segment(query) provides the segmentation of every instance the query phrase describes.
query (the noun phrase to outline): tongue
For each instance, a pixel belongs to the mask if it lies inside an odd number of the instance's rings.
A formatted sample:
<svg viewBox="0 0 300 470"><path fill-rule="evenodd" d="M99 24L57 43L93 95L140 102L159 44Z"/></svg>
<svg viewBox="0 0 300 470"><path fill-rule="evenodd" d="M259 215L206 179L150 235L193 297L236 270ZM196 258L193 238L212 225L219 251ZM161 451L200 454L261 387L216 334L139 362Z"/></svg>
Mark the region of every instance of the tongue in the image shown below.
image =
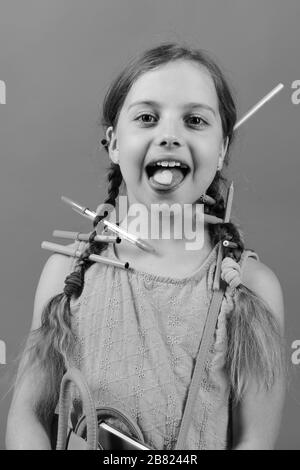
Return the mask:
<svg viewBox="0 0 300 470"><path fill-rule="evenodd" d="M159 169L150 177L149 181L151 182L152 186L158 189L163 189L167 190L172 188L179 184L184 178L182 171L177 168L173 167L168 169Z"/></svg>

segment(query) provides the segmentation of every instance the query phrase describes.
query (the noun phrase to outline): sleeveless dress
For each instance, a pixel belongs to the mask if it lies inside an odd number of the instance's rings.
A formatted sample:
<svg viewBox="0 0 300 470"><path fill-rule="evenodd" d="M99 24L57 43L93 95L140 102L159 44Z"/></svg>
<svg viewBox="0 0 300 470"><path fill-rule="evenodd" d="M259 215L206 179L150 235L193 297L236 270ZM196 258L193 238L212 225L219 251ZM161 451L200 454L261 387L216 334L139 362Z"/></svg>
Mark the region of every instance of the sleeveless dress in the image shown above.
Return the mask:
<svg viewBox="0 0 300 470"><path fill-rule="evenodd" d="M74 363L83 373L92 392L97 406L112 406L124 412L132 418L141 429L146 443L153 449L164 450L174 449L196 358L212 294L213 277L217 259L217 243L199 268L187 277L180 279L152 274L133 269L126 270L102 263L95 263L85 272L85 284L81 297L71 300L72 329L78 340L78 349ZM226 331L226 317L234 312L234 303L231 289L227 287L223 299L215 333L215 339L208 358L188 434L186 450L225 449L230 448L230 384L224 367L227 344ZM239 263L242 269L248 256L260 259L253 250L244 250ZM109 245L100 255L117 260L113 245ZM82 413L81 405L75 394L73 417Z"/></svg>

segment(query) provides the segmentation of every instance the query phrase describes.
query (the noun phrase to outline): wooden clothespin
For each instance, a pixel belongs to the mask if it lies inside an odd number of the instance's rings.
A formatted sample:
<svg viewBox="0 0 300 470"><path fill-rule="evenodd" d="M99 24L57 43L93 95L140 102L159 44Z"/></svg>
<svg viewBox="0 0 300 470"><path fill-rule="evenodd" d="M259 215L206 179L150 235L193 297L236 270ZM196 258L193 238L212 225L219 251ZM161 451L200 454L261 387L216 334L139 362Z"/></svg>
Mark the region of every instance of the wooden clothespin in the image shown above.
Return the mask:
<svg viewBox="0 0 300 470"><path fill-rule="evenodd" d="M220 288L221 262L222 264L223 254L223 245L220 241L219 243L216 267L213 284L213 290L219 290ZM233 182L231 182L230 186L227 193L226 206L225 214L223 223L227 223L230 221L233 198L234 190Z"/></svg>
<svg viewBox="0 0 300 470"><path fill-rule="evenodd" d="M71 257L78 258L83 254L81 252L75 248L70 247L53 243L47 241L43 241L41 245L42 248L57 253L64 254ZM88 258L89 260L97 262L115 266L120 268L127 269L130 267L128 262L125 263L113 260L108 258L93 254L90 254Z"/></svg>

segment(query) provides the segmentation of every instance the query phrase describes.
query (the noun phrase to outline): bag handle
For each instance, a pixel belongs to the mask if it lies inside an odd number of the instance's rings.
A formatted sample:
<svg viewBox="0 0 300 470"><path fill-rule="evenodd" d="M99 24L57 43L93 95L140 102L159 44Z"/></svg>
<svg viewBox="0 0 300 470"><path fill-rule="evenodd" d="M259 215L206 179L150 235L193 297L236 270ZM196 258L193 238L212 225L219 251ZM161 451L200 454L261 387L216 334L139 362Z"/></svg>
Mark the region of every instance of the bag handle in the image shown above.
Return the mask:
<svg viewBox="0 0 300 470"><path fill-rule="evenodd" d="M60 388L59 409L58 430L56 450L65 450L67 445L68 421L71 397L70 390L72 383L76 385L80 393L83 405L83 410L86 417L87 441L86 450L97 450L98 436L98 427L96 411L94 401L88 386L79 370L73 368L69 368L63 377Z"/></svg>
<svg viewBox="0 0 300 470"><path fill-rule="evenodd" d="M138 440L139 442L144 443L144 439L143 435L141 431L132 418L123 411L109 406L96 407L97 423L98 425L107 418L115 418L119 419L122 423L126 425L133 438ZM86 427L86 420L84 414L80 419L77 424L74 432L82 438L85 433Z"/></svg>
<svg viewBox="0 0 300 470"><path fill-rule="evenodd" d="M184 411L178 436L175 448L177 450L181 450L185 448L186 440L189 428L192 418L193 409L199 390L203 376L204 368L206 363L209 350L212 344L217 321L221 306L226 284L218 279L219 283L218 289L213 291L213 293L203 333L191 382ZM222 244L220 244L218 248L218 255L215 273L215 278L219 276L222 259ZM205 412L202 407L201 413Z"/></svg>

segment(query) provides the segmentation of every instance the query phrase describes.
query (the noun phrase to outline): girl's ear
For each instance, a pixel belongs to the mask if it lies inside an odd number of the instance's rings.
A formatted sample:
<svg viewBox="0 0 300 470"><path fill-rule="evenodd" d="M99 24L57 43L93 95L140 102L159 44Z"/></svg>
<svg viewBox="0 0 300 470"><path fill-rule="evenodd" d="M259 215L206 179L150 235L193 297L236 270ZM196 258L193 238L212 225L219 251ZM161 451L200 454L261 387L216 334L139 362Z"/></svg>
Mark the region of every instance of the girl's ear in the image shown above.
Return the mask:
<svg viewBox="0 0 300 470"><path fill-rule="evenodd" d="M118 164L119 162L119 150L117 144L117 139L116 134L112 126L110 126L106 131L106 139L108 142L108 150L109 156L113 163Z"/></svg>
<svg viewBox="0 0 300 470"><path fill-rule="evenodd" d="M221 151L220 149L220 154L218 162L218 169L220 172L223 166L224 159L227 151L229 142L229 138L227 136L226 139L223 141Z"/></svg>

